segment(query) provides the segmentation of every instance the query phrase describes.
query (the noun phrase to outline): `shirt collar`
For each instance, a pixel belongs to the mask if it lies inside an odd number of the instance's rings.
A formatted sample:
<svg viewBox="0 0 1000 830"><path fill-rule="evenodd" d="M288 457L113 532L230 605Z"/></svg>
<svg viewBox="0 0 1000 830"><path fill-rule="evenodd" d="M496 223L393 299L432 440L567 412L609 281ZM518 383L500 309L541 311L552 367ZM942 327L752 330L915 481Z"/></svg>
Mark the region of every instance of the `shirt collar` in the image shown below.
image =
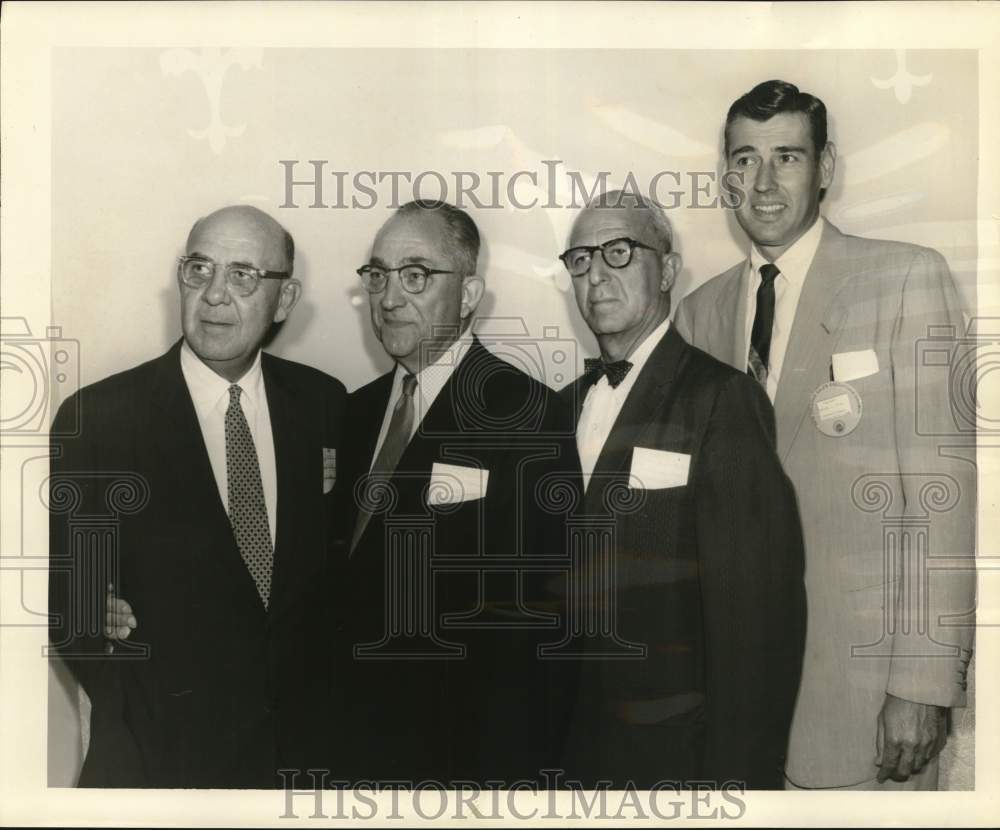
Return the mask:
<svg viewBox="0 0 1000 830"><path fill-rule="evenodd" d="M422 368L417 375L416 395L421 419L433 403L467 353L473 341L472 327L470 324L465 330L448 348L444 350L434 362ZM403 378L410 372L401 364L397 363L391 399L396 400L401 393Z"/></svg>
<svg viewBox="0 0 1000 830"><path fill-rule="evenodd" d="M228 407L230 381L219 375L203 362L184 341L181 347L180 354L181 369L193 401L199 410L211 409L223 402L223 408ZM261 352L258 348L253 364L236 383L241 387L241 400L246 411L255 410L262 398L264 392L261 365Z"/></svg>
<svg viewBox="0 0 1000 830"><path fill-rule="evenodd" d="M803 282L817 250L822 234L822 221L818 216L812 226L774 262L783 276L790 281ZM761 253L754 243L750 252L750 261L752 270L754 274L758 273L761 266L769 262Z"/></svg>

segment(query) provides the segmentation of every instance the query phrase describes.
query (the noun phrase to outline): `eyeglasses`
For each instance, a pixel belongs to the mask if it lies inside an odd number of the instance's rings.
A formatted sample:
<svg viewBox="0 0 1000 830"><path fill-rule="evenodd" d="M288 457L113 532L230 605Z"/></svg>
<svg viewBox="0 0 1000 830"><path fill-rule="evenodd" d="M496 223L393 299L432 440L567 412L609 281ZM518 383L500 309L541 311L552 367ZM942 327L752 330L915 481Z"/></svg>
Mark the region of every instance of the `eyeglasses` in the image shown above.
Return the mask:
<svg viewBox="0 0 1000 830"><path fill-rule="evenodd" d="M656 249L630 238L618 238L596 246L581 246L570 248L559 256L572 277L581 277L587 274L590 270L594 253L599 251L605 263L612 269L620 269L628 266L632 259L634 250L638 248L655 251Z"/></svg>
<svg viewBox="0 0 1000 830"><path fill-rule="evenodd" d="M401 286L407 293L416 294L422 293L426 288L428 279L435 275L456 273L449 270L431 269L419 264L408 264L399 268L389 269L378 266L368 265L363 266L357 270L365 288L370 293L378 293L384 290L387 284L389 276L393 273L398 273Z"/></svg>
<svg viewBox="0 0 1000 830"><path fill-rule="evenodd" d="M243 297L253 294L262 279L286 279L291 276L289 272L263 270L245 264L231 263L225 268L225 278L228 289L234 294ZM181 256L178 261L178 272L183 283L189 287L197 289L209 284L214 278L218 263L208 258L193 256Z"/></svg>

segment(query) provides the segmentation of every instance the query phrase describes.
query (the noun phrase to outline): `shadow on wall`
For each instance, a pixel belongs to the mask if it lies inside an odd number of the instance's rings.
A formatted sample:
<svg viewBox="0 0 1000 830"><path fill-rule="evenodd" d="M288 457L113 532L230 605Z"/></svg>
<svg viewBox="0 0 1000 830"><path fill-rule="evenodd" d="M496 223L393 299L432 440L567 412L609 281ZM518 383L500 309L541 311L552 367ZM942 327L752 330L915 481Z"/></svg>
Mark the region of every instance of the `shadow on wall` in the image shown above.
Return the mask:
<svg viewBox="0 0 1000 830"><path fill-rule="evenodd" d="M82 723L79 686L61 659L54 657L49 661L48 676L47 783L49 787L75 787L79 776L83 760Z"/></svg>

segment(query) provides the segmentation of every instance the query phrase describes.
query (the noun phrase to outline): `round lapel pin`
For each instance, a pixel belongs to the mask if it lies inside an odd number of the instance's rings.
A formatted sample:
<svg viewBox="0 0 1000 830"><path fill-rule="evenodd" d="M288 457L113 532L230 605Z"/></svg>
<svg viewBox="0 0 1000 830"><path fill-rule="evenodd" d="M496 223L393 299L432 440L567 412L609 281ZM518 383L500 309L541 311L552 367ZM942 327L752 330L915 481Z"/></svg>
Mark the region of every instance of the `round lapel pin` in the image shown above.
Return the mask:
<svg viewBox="0 0 1000 830"><path fill-rule="evenodd" d="M850 384L839 382L828 382L817 388L812 395L811 414L816 427L824 434L831 437L843 437L854 431L860 421L863 409L861 398L855 389Z"/></svg>

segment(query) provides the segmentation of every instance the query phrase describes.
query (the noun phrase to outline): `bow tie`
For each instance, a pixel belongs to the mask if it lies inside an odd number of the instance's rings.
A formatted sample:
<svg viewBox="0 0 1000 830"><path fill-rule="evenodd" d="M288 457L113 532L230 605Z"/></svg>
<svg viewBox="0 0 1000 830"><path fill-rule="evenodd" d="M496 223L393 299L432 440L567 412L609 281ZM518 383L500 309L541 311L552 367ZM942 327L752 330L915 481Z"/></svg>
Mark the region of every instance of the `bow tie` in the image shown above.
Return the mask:
<svg viewBox="0 0 1000 830"><path fill-rule="evenodd" d="M599 358L585 358L585 375L589 377L591 384L596 383L602 375L606 375L611 388L617 388L627 375L633 366L631 362L624 360L608 363Z"/></svg>

